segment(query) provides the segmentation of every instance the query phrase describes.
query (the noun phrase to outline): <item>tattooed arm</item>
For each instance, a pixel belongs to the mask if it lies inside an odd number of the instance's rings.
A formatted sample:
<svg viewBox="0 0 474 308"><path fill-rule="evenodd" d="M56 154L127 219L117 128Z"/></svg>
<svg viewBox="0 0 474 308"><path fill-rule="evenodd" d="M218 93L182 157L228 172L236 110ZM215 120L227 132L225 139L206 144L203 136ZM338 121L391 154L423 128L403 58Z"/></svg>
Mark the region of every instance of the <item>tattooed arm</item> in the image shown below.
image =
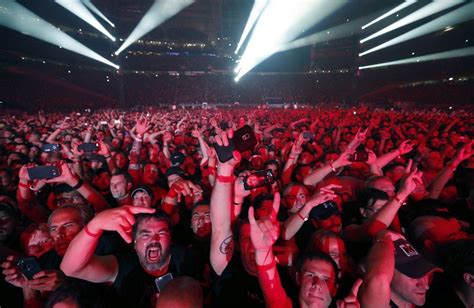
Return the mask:
<svg viewBox="0 0 474 308"><path fill-rule="evenodd" d="M210 211L212 226L210 257L211 264L215 272L220 275L227 266L232 256L234 247L233 237L231 229L231 204L234 180L232 178L235 165L238 161L239 157L235 157L226 163L219 163L217 168L216 181L212 192L210 206ZM215 137L219 145L228 146L228 137L226 132L223 132Z"/></svg>

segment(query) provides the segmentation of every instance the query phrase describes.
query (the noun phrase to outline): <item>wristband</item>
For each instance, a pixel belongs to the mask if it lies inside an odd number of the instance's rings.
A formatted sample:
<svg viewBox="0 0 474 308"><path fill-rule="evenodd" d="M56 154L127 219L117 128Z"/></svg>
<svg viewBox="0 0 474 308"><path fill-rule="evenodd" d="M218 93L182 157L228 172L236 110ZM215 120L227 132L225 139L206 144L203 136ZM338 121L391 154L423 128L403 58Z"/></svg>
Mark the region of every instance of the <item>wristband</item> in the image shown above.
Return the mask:
<svg viewBox="0 0 474 308"><path fill-rule="evenodd" d="M399 151L399 156L402 156L403 155L401 150L399 148L398 153Z"/></svg>
<svg viewBox="0 0 474 308"><path fill-rule="evenodd" d="M289 155L289 159L296 159L296 156L293 156Z"/></svg>
<svg viewBox="0 0 474 308"><path fill-rule="evenodd" d="M235 181L235 177L234 175L226 176L221 175L217 175L216 178L219 182L224 183L233 183Z"/></svg>
<svg viewBox="0 0 474 308"><path fill-rule="evenodd" d="M334 172L338 171L336 169L331 162L328 162L329 167L331 168L333 172Z"/></svg>
<svg viewBox="0 0 474 308"><path fill-rule="evenodd" d="M107 155L109 156L104 156L105 159L107 159L111 158L111 155Z"/></svg>
<svg viewBox="0 0 474 308"><path fill-rule="evenodd" d="M299 216L297 217L300 217L305 223L308 219L308 217L304 217L303 214L302 216L299 210L298 212L295 213Z"/></svg>
<svg viewBox="0 0 474 308"><path fill-rule="evenodd" d="M276 262L274 257L273 259L269 264L263 265L257 265L259 271L267 271L272 269L276 267Z"/></svg>
<svg viewBox="0 0 474 308"><path fill-rule="evenodd" d="M19 182L18 185L20 187L29 189L31 187L29 185L21 182Z"/></svg>
<svg viewBox="0 0 474 308"><path fill-rule="evenodd" d="M401 205L405 205L406 203L404 200L400 199L395 195L393 198Z"/></svg>
<svg viewBox="0 0 474 308"><path fill-rule="evenodd" d="M233 204L236 205L242 205L242 203L240 203L233 201Z"/></svg>
<svg viewBox="0 0 474 308"><path fill-rule="evenodd" d="M91 232L90 231L87 226L87 223L84 227L84 229L85 233L91 237L96 238L100 237L100 236L102 232L100 231L99 233L95 234Z"/></svg>
<svg viewBox="0 0 474 308"><path fill-rule="evenodd" d="M84 183L85 182L81 179L78 179L78 183L74 186L70 187L74 190L78 190Z"/></svg>

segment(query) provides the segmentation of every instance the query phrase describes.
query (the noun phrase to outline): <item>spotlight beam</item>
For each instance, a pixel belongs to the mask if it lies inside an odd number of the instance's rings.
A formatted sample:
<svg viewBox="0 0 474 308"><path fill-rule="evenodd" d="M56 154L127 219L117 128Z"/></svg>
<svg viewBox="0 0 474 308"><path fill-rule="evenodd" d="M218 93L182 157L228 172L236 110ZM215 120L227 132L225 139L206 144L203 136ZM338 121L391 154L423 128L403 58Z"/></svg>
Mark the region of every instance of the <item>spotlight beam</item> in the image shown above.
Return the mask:
<svg viewBox="0 0 474 308"><path fill-rule="evenodd" d="M285 51L310 45L342 38L344 37L351 36L362 31L360 25L365 23L366 21L372 17L365 17L353 21L338 25L299 39L293 41L285 45L280 47L279 52Z"/></svg>
<svg viewBox="0 0 474 308"><path fill-rule="evenodd" d="M235 51L235 54L237 54L248 35L259 17L264 9L268 2L268 0L255 0L255 1L246 24L244 30L238 43L237 47Z"/></svg>
<svg viewBox="0 0 474 308"><path fill-rule="evenodd" d="M234 80L237 81L253 68L275 53L284 45L295 39L299 35L314 24L316 24L346 3L345 1L330 1L332 2L294 0L296 1L270 1L256 23L255 27L240 61L234 71L237 75Z"/></svg>
<svg viewBox="0 0 474 308"><path fill-rule="evenodd" d="M363 29L364 29L388 17L396 13L413 4L417 2L417 0L406 0L406 1L391 10L380 16L374 20L365 25L360 28Z"/></svg>
<svg viewBox="0 0 474 308"><path fill-rule="evenodd" d="M89 0L82 0L83 4L91 11L108 23L110 26L115 27L115 26L100 10Z"/></svg>
<svg viewBox="0 0 474 308"><path fill-rule="evenodd" d="M110 40L115 41L115 38L104 28L87 8L83 4L80 0L55 0L55 2L63 7L99 31L109 38Z"/></svg>
<svg viewBox="0 0 474 308"><path fill-rule="evenodd" d="M449 51L437 53L416 57L404 59L388 62L370 65L364 66L359 67L360 70L382 67L415 63L445 59L461 57L472 56L474 55L474 47L468 47L466 48Z"/></svg>
<svg viewBox="0 0 474 308"><path fill-rule="evenodd" d="M406 33L375 47L358 55L361 57L373 52L380 50L423 35L442 29L450 25L454 25L460 23L473 19L474 19L474 3L470 3L435 19Z"/></svg>
<svg viewBox="0 0 474 308"><path fill-rule="evenodd" d="M194 0L175 0L171 1L167 0L156 0L147 12L143 17L135 28L120 47L115 53L117 55L121 53L125 49L136 41L155 28L194 2Z"/></svg>
<svg viewBox="0 0 474 308"><path fill-rule="evenodd" d="M120 67L108 60L82 44L71 37L29 10L23 6L16 2L8 0L0 0L0 4L4 9L0 11L0 25L7 27L22 33L64 48L71 51L101 62L117 69Z"/></svg>
<svg viewBox="0 0 474 308"><path fill-rule="evenodd" d="M366 42L372 39L399 28L424 18L442 11L459 4L463 2L463 0L436 0L431 3L418 10L396 22L375 33L360 41L361 44Z"/></svg>

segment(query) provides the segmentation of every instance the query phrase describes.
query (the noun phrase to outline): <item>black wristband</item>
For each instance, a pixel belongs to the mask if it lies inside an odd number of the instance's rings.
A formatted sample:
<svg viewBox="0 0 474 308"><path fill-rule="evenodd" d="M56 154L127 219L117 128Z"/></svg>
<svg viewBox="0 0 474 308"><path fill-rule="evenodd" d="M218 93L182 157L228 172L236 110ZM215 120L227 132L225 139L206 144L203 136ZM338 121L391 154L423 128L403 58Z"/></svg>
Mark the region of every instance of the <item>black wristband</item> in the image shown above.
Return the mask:
<svg viewBox="0 0 474 308"><path fill-rule="evenodd" d="M84 180L82 179L78 179L78 182L75 186L71 187L72 189L77 190L84 184Z"/></svg>

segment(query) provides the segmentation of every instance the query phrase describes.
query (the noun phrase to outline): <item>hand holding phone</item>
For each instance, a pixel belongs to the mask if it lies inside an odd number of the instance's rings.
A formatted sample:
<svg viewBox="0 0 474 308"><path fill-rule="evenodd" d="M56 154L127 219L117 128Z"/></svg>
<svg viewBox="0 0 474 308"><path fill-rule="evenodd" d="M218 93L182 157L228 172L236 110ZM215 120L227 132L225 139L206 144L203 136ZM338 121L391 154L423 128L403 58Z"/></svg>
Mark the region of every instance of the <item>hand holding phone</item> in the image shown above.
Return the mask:
<svg viewBox="0 0 474 308"><path fill-rule="evenodd" d="M94 152L98 150L98 144L96 143L83 143L78 146L78 150L85 152Z"/></svg>
<svg viewBox="0 0 474 308"><path fill-rule="evenodd" d="M268 170L263 170L252 173L248 175L243 178L244 188L247 190L253 189L255 188L273 184L275 180L273 173L271 169L266 169Z"/></svg>
<svg viewBox="0 0 474 308"><path fill-rule="evenodd" d="M29 179L32 180L52 179L60 176L61 174L59 168L56 166L36 166L38 167L27 168Z"/></svg>
<svg viewBox="0 0 474 308"><path fill-rule="evenodd" d="M43 145L42 146L41 151L45 153L59 152L61 148L60 144L45 144Z"/></svg>
<svg viewBox="0 0 474 308"><path fill-rule="evenodd" d="M27 257L17 260L17 265L19 269L28 280L32 280L34 275L38 273L42 270L41 267L37 261L35 257L29 256L31 257Z"/></svg>
<svg viewBox="0 0 474 308"><path fill-rule="evenodd" d="M215 145L216 152L220 162L223 163L228 161L233 158L233 152L237 151L241 153L251 149L257 144L257 140L253 131L251 127L246 125L234 132L233 137L228 139L228 145L220 144Z"/></svg>

